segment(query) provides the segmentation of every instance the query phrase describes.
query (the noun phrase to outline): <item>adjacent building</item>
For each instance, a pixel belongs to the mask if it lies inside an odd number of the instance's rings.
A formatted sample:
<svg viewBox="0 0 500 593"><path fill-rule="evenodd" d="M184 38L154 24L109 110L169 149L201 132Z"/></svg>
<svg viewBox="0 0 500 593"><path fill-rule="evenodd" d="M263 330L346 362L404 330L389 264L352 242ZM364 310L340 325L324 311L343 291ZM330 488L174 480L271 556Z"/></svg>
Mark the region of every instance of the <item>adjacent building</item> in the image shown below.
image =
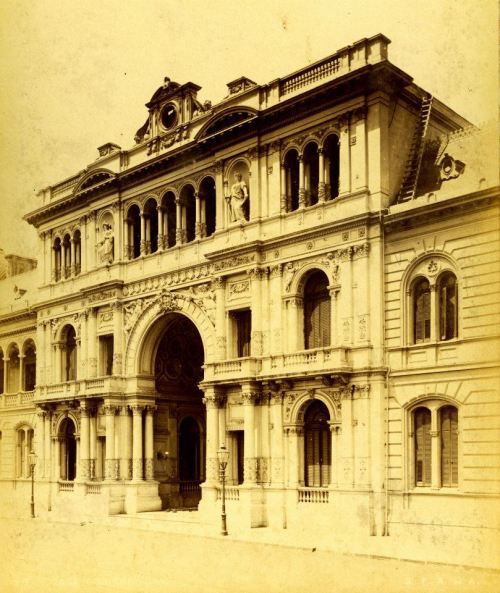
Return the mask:
<svg viewBox="0 0 500 593"><path fill-rule="evenodd" d="M39 208L25 217L40 236L38 268L15 276L18 293L2 285L15 304L0 315L1 384L0 409L0 496L12 512L20 513L28 500L30 450L36 449L37 512L51 516L96 516L197 506L202 522L218 524L221 491L217 454L223 444L230 450L227 495L229 520L243 528L259 527L339 542L340 548L493 566L498 532L494 511L499 502L500 404L498 368L499 274L498 176L495 135L477 128L414 83L411 77L387 60L389 40L381 35L360 41L294 73L260 86L244 76L228 84L227 96L215 105L197 98L201 87L165 80L146 105L147 117L128 150L111 143L100 146L97 160L78 173L41 191ZM37 290L16 299L26 277L36 275Z"/></svg>

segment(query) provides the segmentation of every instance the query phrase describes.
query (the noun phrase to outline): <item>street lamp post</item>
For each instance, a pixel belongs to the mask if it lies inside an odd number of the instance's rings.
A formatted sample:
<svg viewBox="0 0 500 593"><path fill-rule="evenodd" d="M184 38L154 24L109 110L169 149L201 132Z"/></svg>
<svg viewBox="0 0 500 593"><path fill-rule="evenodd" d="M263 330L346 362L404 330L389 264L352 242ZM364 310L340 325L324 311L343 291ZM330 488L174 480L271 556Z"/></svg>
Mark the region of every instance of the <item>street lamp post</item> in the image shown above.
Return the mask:
<svg viewBox="0 0 500 593"><path fill-rule="evenodd" d="M35 507L34 498L34 472L37 460L37 454L33 450L28 454L28 459L30 467L31 475L31 518L35 518L35 512L34 505Z"/></svg>
<svg viewBox="0 0 500 593"><path fill-rule="evenodd" d="M222 523L221 532L222 535L226 536L228 535L226 518L225 499L225 473L229 458L229 452L226 448L225 445L221 445L218 451L218 459L220 474L220 478L222 486L222 504L221 519Z"/></svg>

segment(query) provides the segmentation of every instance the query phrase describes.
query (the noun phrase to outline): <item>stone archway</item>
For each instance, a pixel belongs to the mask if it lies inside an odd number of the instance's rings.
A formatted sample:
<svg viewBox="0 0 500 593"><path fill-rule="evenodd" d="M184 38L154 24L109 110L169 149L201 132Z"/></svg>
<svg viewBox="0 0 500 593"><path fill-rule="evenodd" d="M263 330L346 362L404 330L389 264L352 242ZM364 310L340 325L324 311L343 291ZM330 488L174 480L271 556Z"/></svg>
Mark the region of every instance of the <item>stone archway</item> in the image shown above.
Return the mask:
<svg viewBox="0 0 500 593"><path fill-rule="evenodd" d="M77 451L75 434L76 430L75 424L71 418L68 417L63 419L59 427L60 461L60 478L64 480L72 481L76 479L77 473Z"/></svg>
<svg viewBox="0 0 500 593"><path fill-rule="evenodd" d="M166 314L155 323L162 329L153 327L152 332L158 335L154 353L154 375L156 399L156 413L154 423L154 448L159 453L155 477L158 481L160 495L168 507L196 507L201 497L200 485L205 476L205 437L206 415L202 392L198 387L203 378L204 348L199 332L193 322L180 313L171 312Z"/></svg>

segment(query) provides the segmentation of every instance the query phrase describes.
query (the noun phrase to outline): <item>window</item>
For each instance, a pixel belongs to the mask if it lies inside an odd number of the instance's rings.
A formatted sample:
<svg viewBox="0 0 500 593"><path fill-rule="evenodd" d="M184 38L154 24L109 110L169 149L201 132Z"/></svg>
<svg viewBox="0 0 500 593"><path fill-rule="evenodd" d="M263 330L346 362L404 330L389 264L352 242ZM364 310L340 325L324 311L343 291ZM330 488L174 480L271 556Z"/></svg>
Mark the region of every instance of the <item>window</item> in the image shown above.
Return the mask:
<svg viewBox="0 0 500 593"><path fill-rule="evenodd" d="M200 237L209 237L215 232L216 226L216 195L215 182L212 177L207 177L202 180L199 190L200 200L200 212L201 220L199 221L200 227Z"/></svg>
<svg viewBox="0 0 500 593"><path fill-rule="evenodd" d="M339 192L339 138L335 135L330 135L326 140L323 147L324 159L325 196L326 200L333 199L338 196Z"/></svg>
<svg viewBox="0 0 500 593"><path fill-rule="evenodd" d="M76 230L74 234L73 240L74 246L74 274L78 276L81 272L81 234L80 230Z"/></svg>
<svg viewBox="0 0 500 593"><path fill-rule="evenodd" d="M319 158L317 145L313 142L310 142L305 148L303 153L304 171L305 206L315 205L318 201L319 168Z"/></svg>
<svg viewBox="0 0 500 593"><path fill-rule="evenodd" d="M77 379L77 351L76 334L75 330L72 326L68 326L63 334L64 338L63 345L63 381L72 381Z"/></svg>
<svg viewBox="0 0 500 593"><path fill-rule="evenodd" d="M21 391L20 378L20 365L19 350L17 345L13 344L8 351L8 359L6 368L7 376L7 393L16 393Z"/></svg>
<svg viewBox="0 0 500 593"><path fill-rule="evenodd" d="M54 254L53 255L53 280L57 282L61 279L62 258L62 254L61 239L57 237L54 242L53 249Z"/></svg>
<svg viewBox="0 0 500 593"><path fill-rule="evenodd" d="M439 338L444 341L457 337L457 320L457 292L456 277L450 272L446 272L439 277L438 284L439 306Z"/></svg>
<svg viewBox="0 0 500 593"><path fill-rule="evenodd" d="M234 355L239 358L242 357L246 357L250 356L251 332L251 310L242 310L240 311L234 311L230 313L233 322L234 350Z"/></svg>
<svg viewBox="0 0 500 593"><path fill-rule="evenodd" d="M4 384L5 378L4 380L5 374L5 363L3 351L0 348L0 394L4 394Z"/></svg>
<svg viewBox="0 0 500 593"><path fill-rule="evenodd" d="M432 400L412 410L412 426L413 465L414 475L413 484L417 487L430 487L434 489L458 486L458 409L439 400Z"/></svg>
<svg viewBox="0 0 500 593"><path fill-rule="evenodd" d="M71 254L71 238L69 234L64 236L63 245L63 257L64 263L63 272L63 276L65 279L70 278L71 274L72 259Z"/></svg>
<svg viewBox="0 0 500 593"><path fill-rule="evenodd" d="M328 487L330 480L331 452L331 441L329 423L330 417L327 409L324 403L317 401L309 405L306 411L304 421L304 448L305 471L304 482L306 487Z"/></svg>
<svg viewBox="0 0 500 593"><path fill-rule="evenodd" d="M284 163L286 210L289 212L297 210L299 207L299 162L298 153L295 149L291 149L286 155Z"/></svg>
<svg viewBox="0 0 500 593"><path fill-rule="evenodd" d="M24 391L31 391L35 389L36 379L36 352L34 343L30 340L24 347L23 382L23 387Z"/></svg>
<svg viewBox="0 0 500 593"><path fill-rule="evenodd" d="M415 283L413 291L414 291L414 343L420 343L430 340L431 319L430 294L430 283L424 278L420 278Z"/></svg>
<svg viewBox="0 0 500 593"><path fill-rule="evenodd" d="M101 376L111 376L113 373L113 365L114 343L114 338L111 334L106 336L99 336L100 356L100 372Z"/></svg>
<svg viewBox="0 0 500 593"><path fill-rule="evenodd" d="M139 207L134 204L129 208L126 221L127 225L127 255L129 259L134 259L139 257L141 253L141 217Z"/></svg>
<svg viewBox="0 0 500 593"><path fill-rule="evenodd" d="M75 424L71 418L65 418L62 422L59 431L59 440L60 454L59 458L60 462L60 478L64 480L74 480L76 477L77 451L75 433Z"/></svg>
<svg viewBox="0 0 500 593"><path fill-rule="evenodd" d="M144 207L145 231L145 254L154 253L158 250L158 211L156 201L150 197L147 201Z"/></svg>
<svg viewBox="0 0 500 593"><path fill-rule="evenodd" d="M420 266L426 275L419 275L413 280L410 291L411 313L411 328L409 340L415 344L427 342L446 341L458 337L458 288L456 276L450 271L445 271L434 279L427 277L427 272L436 271L438 264L435 260L423 262Z"/></svg>
<svg viewBox="0 0 500 593"><path fill-rule="evenodd" d="M323 272L316 272L307 279L304 289L304 345L305 349L325 347L330 345L330 298L328 290L328 279Z"/></svg>
<svg viewBox="0 0 500 593"><path fill-rule="evenodd" d="M16 477L21 478L26 478L30 477L30 473L29 460L28 456L33 447L34 439L34 430L27 426L24 426L16 430Z"/></svg>

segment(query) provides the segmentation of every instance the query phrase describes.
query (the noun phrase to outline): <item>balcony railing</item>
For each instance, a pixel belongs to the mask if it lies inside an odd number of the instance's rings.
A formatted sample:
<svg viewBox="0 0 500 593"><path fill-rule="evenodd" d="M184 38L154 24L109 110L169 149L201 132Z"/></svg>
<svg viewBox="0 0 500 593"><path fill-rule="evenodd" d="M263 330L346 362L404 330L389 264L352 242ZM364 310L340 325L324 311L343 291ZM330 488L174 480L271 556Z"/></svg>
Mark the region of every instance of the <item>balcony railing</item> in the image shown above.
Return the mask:
<svg viewBox="0 0 500 593"><path fill-rule="evenodd" d="M225 490L225 496L226 500L231 501L239 501L239 488L235 487L226 487ZM217 488L217 499L221 501L222 495L222 490L221 488Z"/></svg>
<svg viewBox="0 0 500 593"><path fill-rule="evenodd" d="M298 489L298 503L329 503L329 491L325 488L317 488L303 487Z"/></svg>
<svg viewBox="0 0 500 593"><path fill-rule="evenodd" d="M59 483L59 492L73 492L74 490L74 481L70 481L60 480Z"/></svg>
<svg viewBox="0 0 500 593"><path fill-rule="evenodd" d="M10 393L4 394L3 399L3 407L13 407L20 406L32 403L34 398L34 390L32 391L23 391L16 393ZM0 403L2 400L1 395L0 397Z"/></svg>
<svg viewBox="0 0 500 593"><path fill-rule="evenodd" d="M37 399L58 399L62 397L76 397L84 393L87 395L102 394L109 392L115 392L123 390L123 381L120 377L107 376L103 377L56 383L41 386L37 395Z"/></svg>
<svg viewBox="0 0 500 593"><path fill-rule="evenodd" d="M101 484L99 483L87 483L86 486L86 494L93 494L97 495L101 494Z"/></svg>
<svg viewBox="0 0 500 593"><path fill-rule="evenodd" d="M293 353L270 357L271 372L284 368L288 371L299 370L303 369L309 371L321 371L331 369L336 369L343 370L349 367L347 352L347 348L320 348L316 349L306 350Z"/></svg>

